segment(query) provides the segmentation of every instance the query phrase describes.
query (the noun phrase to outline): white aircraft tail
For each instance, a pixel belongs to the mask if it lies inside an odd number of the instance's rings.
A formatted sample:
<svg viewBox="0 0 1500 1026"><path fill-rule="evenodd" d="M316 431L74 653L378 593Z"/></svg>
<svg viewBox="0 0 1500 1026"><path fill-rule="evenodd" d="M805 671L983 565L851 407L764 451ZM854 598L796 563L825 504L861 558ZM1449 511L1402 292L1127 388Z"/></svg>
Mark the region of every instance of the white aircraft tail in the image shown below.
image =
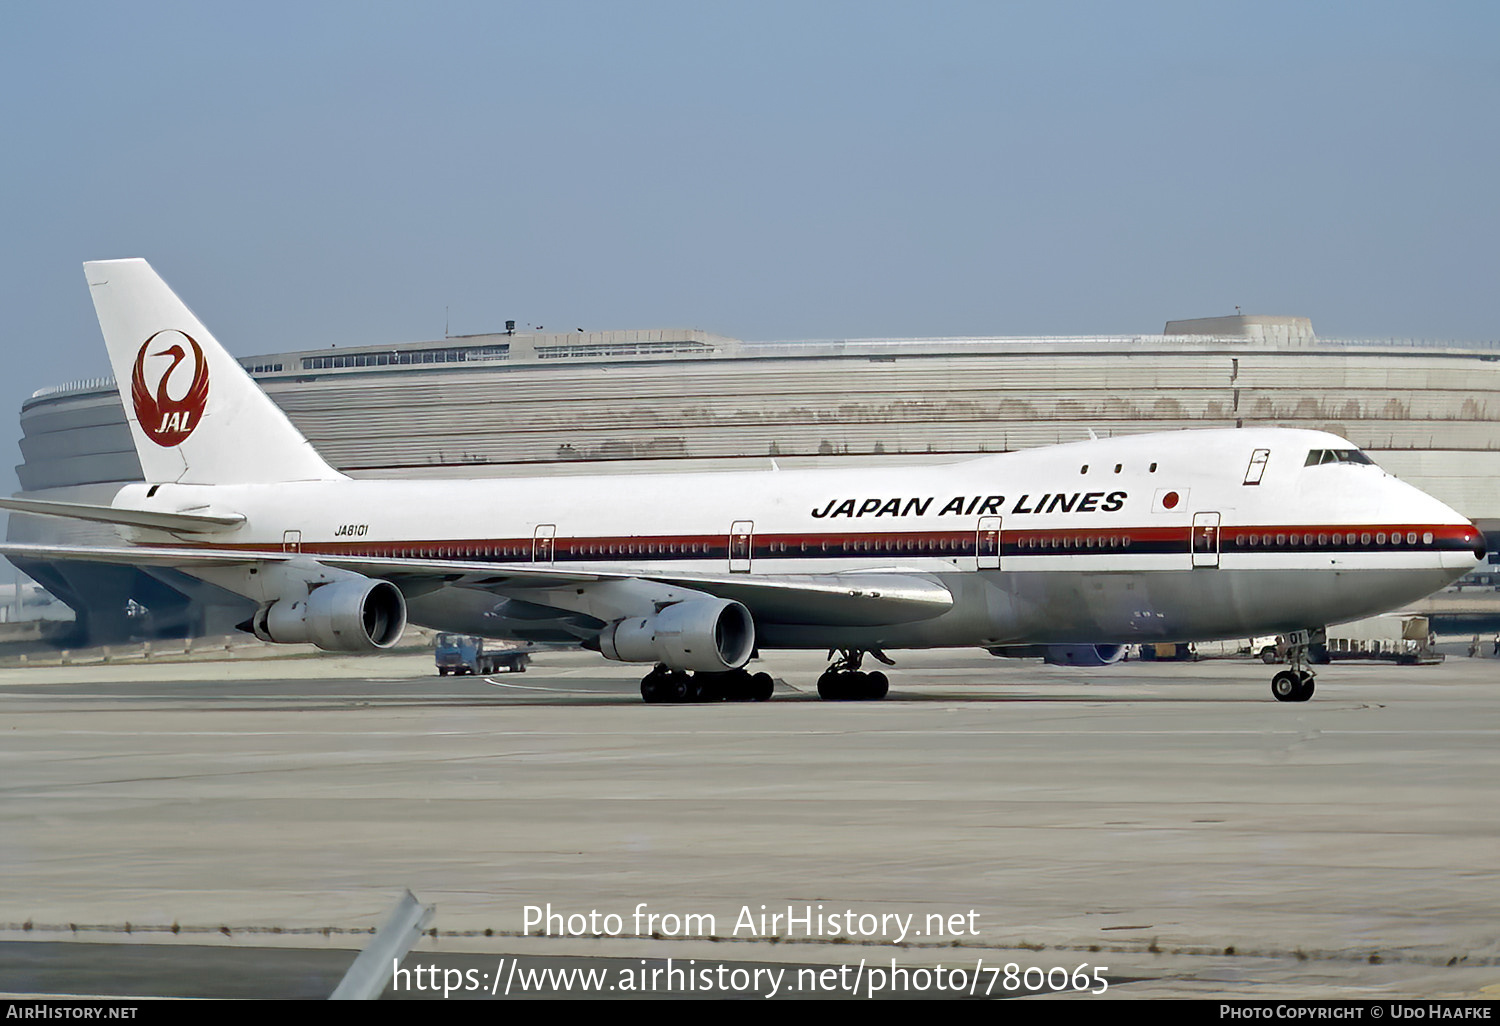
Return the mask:
<svg viewBox="0 0 1500 1026"><path fill-rule="evenodd" d="M86 262L84 268L145 479L149 483L235 484L337 479L343 476L328 465L300 432L143 259Z"/></svg>

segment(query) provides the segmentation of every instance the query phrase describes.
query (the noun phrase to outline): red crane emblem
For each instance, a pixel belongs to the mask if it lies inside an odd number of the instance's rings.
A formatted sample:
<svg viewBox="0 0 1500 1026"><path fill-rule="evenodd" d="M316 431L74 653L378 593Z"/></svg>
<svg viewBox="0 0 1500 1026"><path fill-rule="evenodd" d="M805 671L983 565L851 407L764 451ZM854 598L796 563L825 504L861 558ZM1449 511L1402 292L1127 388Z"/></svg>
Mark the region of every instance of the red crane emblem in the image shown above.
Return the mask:
<svg viewBox="0 0 1500 1026"><path fill-rule="evenodd" d="M131 384L131 396L138 422L146 436L160 446L169 447L181 444L195 429L202 417L208 397L209 377L207 362L198 343L184 332L168 329L154 333L142 345L135 360ZM148 354L153 342L162 334L178 334L191 346L193 361L192 379L184 395L179 399L172 398L168 391L168 383L177 367L187 358L187 354L178 343ZM146 362L148 355L152 357L169 357L173 361L158 377L154 396L146 382Z"/></svg>

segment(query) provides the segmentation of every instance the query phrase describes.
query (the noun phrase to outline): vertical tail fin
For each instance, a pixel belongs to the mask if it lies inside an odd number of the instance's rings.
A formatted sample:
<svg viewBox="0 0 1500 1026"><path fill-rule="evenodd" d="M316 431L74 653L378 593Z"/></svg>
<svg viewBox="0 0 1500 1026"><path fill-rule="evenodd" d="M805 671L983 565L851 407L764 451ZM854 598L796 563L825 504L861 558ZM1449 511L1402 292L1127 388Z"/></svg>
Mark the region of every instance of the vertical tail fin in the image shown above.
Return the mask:
<svg viewBox="0 0 1500 1026"><path fill-rule="evenodd" d="M149 483L231 484L336 479L343 476L328 465L281 411L143 259L85 262L85 272L145 479Z"/></svg>

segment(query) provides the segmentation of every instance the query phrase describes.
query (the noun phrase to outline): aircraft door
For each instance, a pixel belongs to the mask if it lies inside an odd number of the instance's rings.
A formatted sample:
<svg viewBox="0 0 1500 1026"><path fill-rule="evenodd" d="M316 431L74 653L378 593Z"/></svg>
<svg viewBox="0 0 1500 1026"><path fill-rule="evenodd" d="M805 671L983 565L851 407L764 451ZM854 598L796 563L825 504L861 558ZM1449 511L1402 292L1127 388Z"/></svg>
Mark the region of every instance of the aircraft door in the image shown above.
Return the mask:
<svg viewBox="0 0 1500 1026"><path fill-rule="evenodd" d="M1001 518L997 516L982 516L979 520L976 536L976 547L977 569L1000 569Z"/></svg>
<svg viewBox="0 0 1500 1026"><path fill-rule="evenodd" d="M283 534L283 552L298 553L301 551L301 532L298 530L286 530Z"/></svg>
<svg viewBox="0 0 1500 1026"><path fill-rule="evenodd" d="M1199 512L1194 514L1191 536L1192 567L1197 568L1217 568L1219 564L1220 536L1220 512Z"/></svg>
<svg viewBox="0 0 1500 1026"><path fill-rule="evenodd" d="M554 559L554 545L556 526L549 524L537 525L534 535L533 561L539 563L552 563Z"/></svg>
<svg viewBox="0 0 1500 1026"><path fill-rule="evenodd" d="M735 521L730 530L728 547L730 572L750 572L753 548L753 521Z"/></svg>

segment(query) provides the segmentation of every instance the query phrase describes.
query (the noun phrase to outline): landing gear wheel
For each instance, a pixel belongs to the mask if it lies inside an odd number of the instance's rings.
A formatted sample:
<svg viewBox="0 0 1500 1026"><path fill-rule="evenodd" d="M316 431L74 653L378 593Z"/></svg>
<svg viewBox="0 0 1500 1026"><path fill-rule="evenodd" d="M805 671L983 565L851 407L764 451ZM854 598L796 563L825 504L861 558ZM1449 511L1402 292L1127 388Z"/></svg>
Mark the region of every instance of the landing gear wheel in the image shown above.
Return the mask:
<svg viewBox="0 0 1500 1026"><path fill-rule="evenodd" d="M643 701L649 704L653 704L667 701L664 684L663 675L656 671L652 671L642 678L640 688Z"/></svg>
<svg viewBox="0 0 1500 1026"><path fill-rule="evenodd" d="M848 685L845 679L849 674L829 670L820 676L817 683L818 694L821 699L832 701L844 700L849 697Z"/></svg>
<svg viewBox="0 0 1500 1026"><path fill-rule="evenodd" d="M750 698L755 701L762 702L770 700L774 691L774 680L769 673L759 672L752 676L750 686Z"/></svg>
<svg viewBox="0 0 1500 1026"><path fill-rule="evenodd" d="M774 680L766 673L753 674L742 668L723 672L698 671L690 675L674 671L662 671L681 676L689 681L686 701L705 702L764 700L769 698L774 687Z"/></svg>
<svg viewBox="0 0 1500 1026"><path fill-rule="evenodd" d="M688 701L693 690L691 678L686 673L658 667L646 675L641 682L641 692L643 701L647 703L677 703Z"/></svg>
<svg viewBox="0 0 1500 1026"><path fill-rule="evenodd" d="M1273 696L1279 701L1288 702L1306 700L1300 697L1304 687L1299 675L1290 670L1284 670L1277 673L1272 679L1271 688Z"/></svg>
<svg viewBox="0 0 1500 1026"><path fill-rule="evenodd" d="M1310 700L1315 691L1314 672L1306 667L1308 663L1327 658L1325 628L1310 628L1286 635L1286 658L1290 668L1276 674L1272 680L1272 694L1280 702L1304 702Z"/></svg>
<svg viewBox="0 0 1500 1026"><path fill-rule="evenodd" d="M867 673L845 670L830 670L819 677L818 684L819 696L825 700L880 700L887 695L889 688L888 678L882 672Z"/></svg>
<svg viewBox="0 0 1500 1026"><path fill-rule="evenodd" d="M1310 700L1315 692L1315 682L1313 676L1310 672L1302 671L1301 678L1298 690L1293 700L1303 702Z"/></svg>
<svg viewBox="0 0 1500 1026"><path fill-rule="evenodd" d="M886 665L894 665L894 661L889 659L880 649L839 649L840 657L818 678L818 690L820 697L826 700L881 700L888 694L889 684L887 676L879 671L871 673L860 672L863 656L867 653ZM835 650L829 650L829 657L833 656Z"/></svg>

